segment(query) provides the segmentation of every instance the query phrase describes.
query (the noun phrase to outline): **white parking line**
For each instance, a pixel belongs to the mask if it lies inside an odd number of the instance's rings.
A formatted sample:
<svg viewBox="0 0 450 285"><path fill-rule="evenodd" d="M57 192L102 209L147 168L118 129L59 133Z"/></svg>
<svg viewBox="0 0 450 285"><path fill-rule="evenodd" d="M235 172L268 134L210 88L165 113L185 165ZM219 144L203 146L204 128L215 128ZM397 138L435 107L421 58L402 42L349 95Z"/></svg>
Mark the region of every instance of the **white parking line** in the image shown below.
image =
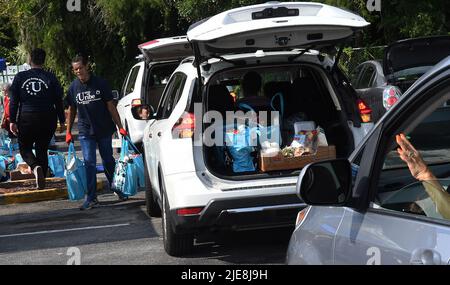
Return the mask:
<svg viewBox="0 0 450 285"><path fill-rule="evenodd" d="M14 234L4 235L0 235L0 238L12 237L25 236L37 235L46 234L57 233L66 232L77 231L86 230L99 229L110 228L128 226L131 224L127 223L125 224L106 225L104 226L94 226L90 227L76 228L60 230L56 230L44 231L25 233Z"/></svg>

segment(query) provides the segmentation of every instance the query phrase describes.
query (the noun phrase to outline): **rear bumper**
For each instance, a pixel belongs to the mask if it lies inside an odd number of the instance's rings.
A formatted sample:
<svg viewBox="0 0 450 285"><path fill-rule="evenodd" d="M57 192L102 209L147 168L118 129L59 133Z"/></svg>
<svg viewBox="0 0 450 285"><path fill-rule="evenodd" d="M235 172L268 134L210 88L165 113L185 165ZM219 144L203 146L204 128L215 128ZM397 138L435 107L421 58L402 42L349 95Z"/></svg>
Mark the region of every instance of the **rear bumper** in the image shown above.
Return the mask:
<svg viewBox="0 0 450 285"><path fill-rule="evenodd" d="M175 230L178 233L198 232L204 230L228 229L237 230L280 227L287 226L294 226L296 217L298 211L307 206L294 194L285 195L237 198L211 200L199 215L185 216L178 216L175 209L171 210L171 214L174 222Z"/></svg>

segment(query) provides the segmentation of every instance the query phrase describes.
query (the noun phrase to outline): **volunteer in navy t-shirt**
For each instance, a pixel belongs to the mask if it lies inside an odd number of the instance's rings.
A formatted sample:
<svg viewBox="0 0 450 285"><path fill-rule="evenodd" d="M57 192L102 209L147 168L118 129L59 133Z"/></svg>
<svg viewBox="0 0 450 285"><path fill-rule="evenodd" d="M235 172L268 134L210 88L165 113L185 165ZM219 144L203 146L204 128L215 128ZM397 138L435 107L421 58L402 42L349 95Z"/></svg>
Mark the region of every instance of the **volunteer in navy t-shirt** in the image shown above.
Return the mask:
<svg viewBox="0 0 450 285"><path fill-rule="evenodd" d="M80 135L91 136L97 138L111 137L116 130L116 128L109 111L105 103L113 99L111 89L106 81L92 74L86 83L82 83L78 80L73 81L69 88L67 99L68 104L76 108L78 115L78 127Z"/></svg>
<svg viewBox="0 0 450 285"><path fill-rule="evenodd" d="M57 117L60 122L60 131L64 130L65 118L63 103L63 91L61 86L54 74L43 69L43 66L45 62L46 54L44 50L37 48L30 53L29 61L32 69L20 72L14 78L10 91L10 130L13 134L18 135L18 139L21 156L34 172L38 189L45 189L46 177L48 166L48 147L57 127Z"/></svg>
<svg viewBox="0 0 450 285"><path fill-rule="evenodd" d="M99 77L90 73L88 59L82 55L78 55L72 61L72 68L77 78L72 83L68 91L67 102L69 106L68 111L69 119L67 124L66 141L69 144L74 141L71 133L73 123L78 113L78 119L79 139L83 155L86 172L86 182L87 188L86 199L79 209L84 210L89 209L98 204L97 195L96 196L97 188L96 150L98 146L105 174L110 185L112 185L115 168L115 160L113 156L112 143L112 135L115 131L117 126L121 135L126 137L129 134L123 129L117 109L113 102L112 92L107 82ZM109 188L116 192L121 200L128 198L113 188Z"/></svg>

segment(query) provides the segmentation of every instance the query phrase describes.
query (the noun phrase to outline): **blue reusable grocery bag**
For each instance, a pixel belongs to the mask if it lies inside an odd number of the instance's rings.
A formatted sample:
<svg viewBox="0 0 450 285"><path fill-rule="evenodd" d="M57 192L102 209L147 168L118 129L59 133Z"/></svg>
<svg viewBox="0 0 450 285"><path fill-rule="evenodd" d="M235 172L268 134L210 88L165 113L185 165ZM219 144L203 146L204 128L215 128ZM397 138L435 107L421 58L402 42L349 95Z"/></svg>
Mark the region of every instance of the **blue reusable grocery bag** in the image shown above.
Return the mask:
<svg viewBox="0 0 450 285"><path fill-rule="evenodd" d="M73 143L70 143L68 153L65 173L69 199L72 200L78 200L83 199L87 191L87 184L86 171L85 167L84 162L77 157Z"/></svg>
<svg viewBox="0 0 450 285"><path fill-rule="evenodd" d="M243 124L239 125L227 125L224 132L225 138L225 144L233 159L232 167L234 172L238 173L239 172L255 171L255 167L251 153L254 151L254 147L251 142L251 128Z"/></svg>
<svg viewBox="0 0 450 285"><path fill-rule="evenodd" d="M56 177L61 177L59 178L65 177L65 162L64 157L61 153L57 152L49 151L48 160L48 164L55 178ZM49 154L52 153L54 154Z"/></svg>
<svg viewBox="0 0 450 285"><path fill-rule="evenodd" d="M138 187L144 185L144 172L143 165L142 156L137 149L132 143L128 137L124 137L122 140L122 144L120 156L116 164L112 185L113 191L118 191L122 192L125 196L132 196L137 194ZM130 146L133 149L130 152Z"/></svg>

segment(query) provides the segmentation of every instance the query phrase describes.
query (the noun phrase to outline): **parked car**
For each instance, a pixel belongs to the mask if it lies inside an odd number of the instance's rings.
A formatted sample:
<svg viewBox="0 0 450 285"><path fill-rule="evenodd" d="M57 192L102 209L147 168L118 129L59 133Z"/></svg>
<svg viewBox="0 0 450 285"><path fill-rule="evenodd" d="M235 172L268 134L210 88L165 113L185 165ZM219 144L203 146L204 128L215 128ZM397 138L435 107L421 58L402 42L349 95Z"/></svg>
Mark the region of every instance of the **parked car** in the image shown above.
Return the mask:
<svg viewBox="0 0 450 285"><path fill-rule="evenodd" d="M448 192L450 169L450 108L448 104L450 97L450 55L434 67L414 83L380 121L348 159L340 159L323 162L313 163L302 169L297 185L297 193L309 206L298 214L297 225L290 240L287 252L287 264L448 264L450 257L450 221L443 218L425 189L424 184L415 180L410 173L407 166L398 156L395 136L400 133L408 134L411 142L420 153L443 187Z"/></svg>
<svg viewBox="0 0 450 285"><path fill-rule="evenodd" d="M369 24L362 18L352 13L325 4L288 2L284 3L271 2L264 4L243 7L226 11L192 26L187 34L196 56L184 59L170 78L158 107L144 106L157 111L150 117L144 132L143 144L145 156L147 210L151 216L162 213L164 247L168 254L177 256L189 253L193 248L194 237L202 231L222 229L239 230L287 226L293 227L296 213L306 205L297 197L295 187L299 169L266 172L261 170L237 172L227 163L227 155L222 144L208 145L205 138L213 133L218 138L225 127L222 123L216 124L215 116L227 115L238 110L237 102L242 98L241 80L250 70L259 73L263 83L258 99L262 101L275 97L277 93L283 94L285 106L283 119L301 112L324 129L329 144L335 145L337 157L347 157L374 124L362 122L355 91L332 59L311 48L331 51L335 46ZM170 53L171 49L167 47L164 51Z"/></svg>
<svg viewBox="0 0 450 285"><path fill-rule="evenodd" d="M134 119L130 109L134 106L139 106L145 103L157 106L167 81L172 73L179 64L182 58L192 55L192 50L187 40L186 36L180 36L153 40L139 45L138 47L142 53L139 58L141 60L133 66L128 73L124 81L120 95L120 99L117 106L122 124L127 131L133 143L140 145L142 143L143 131L146 125L145 121ZM160 46L171 46L174 45L178 47L172 54L164 54L164 56L160 56Z"/></svg>
<svg viewBox="0 0 450 285"><path fill-rule="evenodd" d="M372 110L372 119L375 123L381 118L383 114L397 102L399 98L416 80L437 63L450 54L450 36L431 36L425 37L401 40L393 43L388 46L385 51L383 60L373 60L364 62L357 66L351 73L350 78L353 86L357 91L360 97Z"/></svg>

